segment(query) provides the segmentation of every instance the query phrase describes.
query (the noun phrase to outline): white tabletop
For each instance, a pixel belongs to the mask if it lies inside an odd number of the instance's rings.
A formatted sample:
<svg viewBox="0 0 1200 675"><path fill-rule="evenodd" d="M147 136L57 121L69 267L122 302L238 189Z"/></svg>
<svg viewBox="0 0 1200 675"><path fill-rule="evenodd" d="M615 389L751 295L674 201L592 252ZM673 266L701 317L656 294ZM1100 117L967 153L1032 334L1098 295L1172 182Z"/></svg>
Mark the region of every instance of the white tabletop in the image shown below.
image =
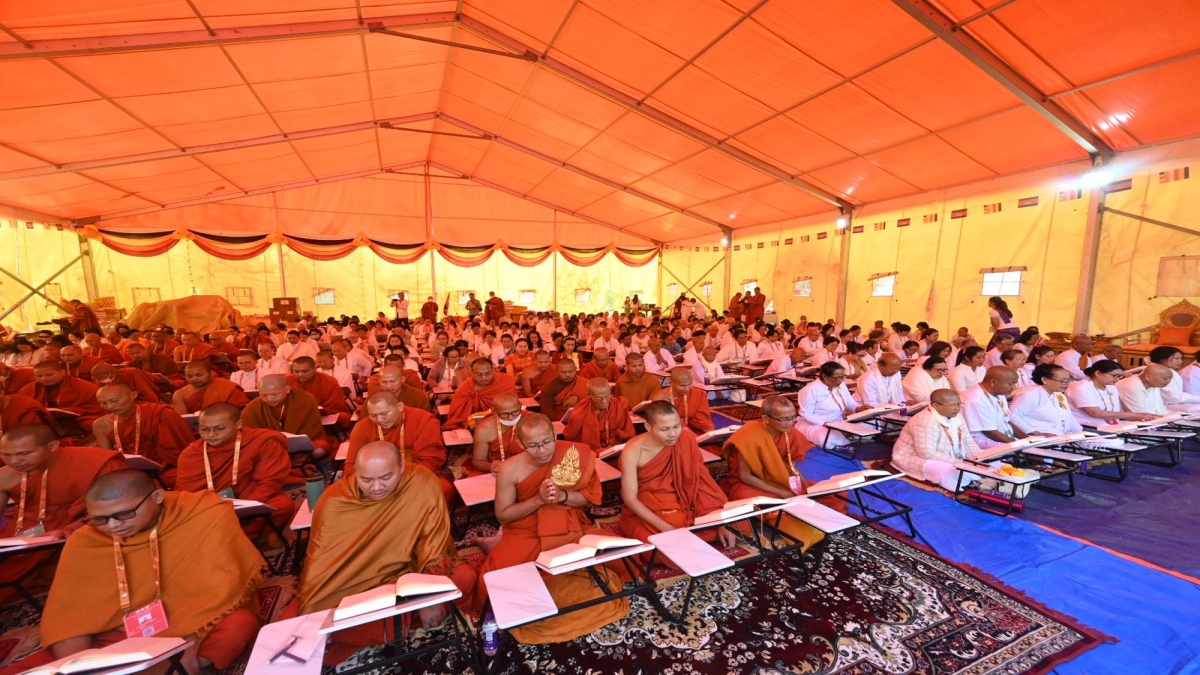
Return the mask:
<svg viewBox="0 0 1200 675"><path fill-rule="evenodd" d="M996 480L1002 482L1017 485L1021 485L1035 482L1039 480L1041 476L1022 476L1020 477L1001 474L984 465L980 465L966 462L956 462L955 467L961 472L966 472Z"/></svg>
<svg viewBox="0 0 1200 675"><path fill-rule="evenodd" d="M128 675L146 670L166 661L189 648L192 644L190 640L185 640L184 643L152 659L124 665L113 668L107 669L88 671L88 675Z"/></svg>
<svg viewBox="0 0 1200 675"><path fill-rule="evenodd" d="M484 577L497 625L504 630L557 614L558 609L545 584L534 562L528 562L522 564L485 573Z"/></svg>
<svg viewBox="0 0 1200 675"><path fill-rule="evenodd" d="M828 534L856 527L862 523L855 519L803 496L799 496L790 500L788 505L783 508L784 512L819 530Z"/></svg>
<svg viewBox="0 0 1200 675"><path fill-rule="evenodd" d="M323 610L312 614L302 615L289 619L267 624L260 629L245 670L245 675L319 675L322 669L324 652L328 640L316 632L333 610ZM270 659L291 642L294 635L302 638L297 644L303 652L301 643L317 638L315 649L304 664L285 657L277 659L275 663L269 663Z"/></svg>
<svg viewBox="0 0 1200 675"><path fill-rule="evenodd" d="M655 545L662 554L686 574L692 577L699 577L717 571L734 567L734 562L689 530L682 528L654 534L649 537L650 542Z"/></svg>
<svg viewBox="0 0 1200 675"><path fill-rule="evenodd" d="M802 496L809 497L815 497L858 489L879 483L896 479L907 475L901 472L886 476L876 477L866 481L845 487L833 488L816 492L807 492Z"/></svg>
<svg viewBox="0 0 1200 675"><path fill-rule="evenodd" d="M349 445L348 441L340 443L337 451L335 455L335 460L344 462L348 457L349 449Z"/></svg>
<svg viewBox="0 0 1200 675"><path fill-rule="evenodd" d="M1032 447L1027 447L1020 450L1023 454L1030 455L1052 459L1057 459L1069 461L1087 461L1092 459L1091 456L1082 454L1057 450L1052 448Z"/></svg>
<svg viewBox="0 0 1200 675"><path fill-rule="evenodd" d="M318 632L322 634L327 634L384 619L397 615L411 612L424 608L456 600L462 597L462 591L456 590L421 596L416 599L400 602L392 607L370 612L338 621L333 621L333 612L330 612Z"/></svg>
<svg viewBox="0 0 1200 675"><path fill-rule="evenodd" d="M538 568L553 576L555 576L601 564L633 555L636 555L654 550L655 546L648 544L642 544L638 546L632 546L607 552L601 552L592 557L551 568L547 568L535 563Z"/></svg>
<svg viewBox="0 0 1200 675"><path fill-rule="evenodd" d="M312 513L309 507L308 499L304 497L301 501L290 526L291 531L298 531L308 529L312 527Z"/></svg>
<svg viewBox="0 0 1200 675"><path fill-rule="evenodd" d="M597 461L595 464L595 470L599 478L602 483L621 478L621 471L609 464L603 461Z"/></svg>
<svg viewBox="0 0 1200 675"><path fill-rule="evenodd" d="M495 475L491 473L480 475L472 476L454 481L454 486L467 507L495 501L496 483Z"/></svg>

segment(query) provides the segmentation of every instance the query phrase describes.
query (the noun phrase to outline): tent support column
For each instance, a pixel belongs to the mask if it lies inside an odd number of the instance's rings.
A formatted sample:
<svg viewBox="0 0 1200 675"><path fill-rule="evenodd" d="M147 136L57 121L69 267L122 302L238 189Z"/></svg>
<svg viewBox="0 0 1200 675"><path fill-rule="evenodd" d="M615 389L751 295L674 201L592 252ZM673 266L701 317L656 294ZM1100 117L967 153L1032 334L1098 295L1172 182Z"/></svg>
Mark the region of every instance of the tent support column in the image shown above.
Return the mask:
<svg viewBox="0 0 1200 675"><path fill-rule="evenodd" d="M725 298L726 304L733 297L732 288L732 263L731 254L733 243L733 228L723 227L724 240L725 240L723 261L724 261L723 277Z"/></svg>
<svg viewBox="0 0 1200 675"><path fill-rule="evenodd" d="M429 171L431 167L426 162L424 170L426 244L428 248L430 265L431 293L435 304L438 293L436 282L436 270L432 246L433 238L432 198L431 181Z"/></svg>
<svg viewBox="0 0 1200 675"><path fill-rule="evenodd" d="M281 297L288 297L284 258L282 243L280 241L277 245L277 252L281 292Z"/></svg>
<svg viewBox="0 0 1200 675"><path fill-rule="evenodd" d="M11 278L19 284L30 291L0 315L0 321L19 308L27 301L35 295L40 296L48 302L60 308L67 314L71 314L74 310L63 305L41 292L43 288L80 260L82 256L77 256L41 283L35 288L17 276L0 266L0 272Z"/></svg>
<svg viewBox="0 0 1200 675"><path fill-rule="evenodd" d="M1105 197L1104 188L1094 188L1089 191L1087 217L1084 235L1082 265L1077 290L1076 306L1073 329L1074 334L1087 333L1090 322L1090 315L1097 267Z"/></svg>
<svg viewBox="0 0 1200 675"><path fill-rule="evenodd" d="M92 250L89 239L83 236L78 236L79 247L86 292L88 297L89 302L95 301L100 295L98 288Z"/></svg>
<svg viewBox="0 0 1200 675"><path fill-rule="evenodd" d="M657 305L661 312L664 308L663 287L663 259L665 247L660 246L657 258L658 259L657 280Z"/></svg>
<svg viewBox="0 0 1200 675"><path fill-rule="evenodd" d="M558 311L557 303L558 295L558 259L559 255L557 251L552 251L551 255L552 261L552 310L556 312Z"/></svg>
<svg viewBox="0 0 1200 675"><path fill-rule="evenodd" d="M846 323L846 311L848 288L848 266L850 255L850 246L853 229L853 210L846 210L841 217L845 219L845 226L842 231L840 249L839 268L835 316L838 323L844 327Z"/></svg>

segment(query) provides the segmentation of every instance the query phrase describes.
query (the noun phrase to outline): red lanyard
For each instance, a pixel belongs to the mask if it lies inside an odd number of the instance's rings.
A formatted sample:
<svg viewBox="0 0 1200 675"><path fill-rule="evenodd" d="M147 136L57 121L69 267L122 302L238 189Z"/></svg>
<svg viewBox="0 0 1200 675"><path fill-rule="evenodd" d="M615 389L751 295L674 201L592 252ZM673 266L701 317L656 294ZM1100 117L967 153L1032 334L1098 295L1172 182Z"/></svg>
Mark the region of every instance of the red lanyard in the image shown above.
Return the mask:
<svg viewBox="0 0 1200 675"><path fill-rule="evenodd" d="M121 543L117 537L113 537L114 560L117 575L120 606L123 614L128 614L131 608L131 601L125 563L121 549ZM150 533L149 541L152 561L155 575L156 599L161 599L161 580L160 559L158 543L157 526Z"/></svg>
<svg viewBox="0 0 1200 675"><path fill-rule="evenodd" d="M791 473L794 476L801 476L795 466L795 462L792 457L791 452L791 446L789 433L786 431L782 434L784 438L785 452L787 459L787 463Z"/></svg>
<svg viewBox="0 0 1200 675"><path fill-rule="evenodd" d="M18 514L16 524L15 532L19 533L23 531L26 501L28 472L21 473L21 499L18 505ZM43 473L39 498L39 508L38 521L40 525L44 524L46 513L47 494L48 484L48 467Z"/></svg>
<svg viewBox="0 0 1200 675"><path fill-rule="evenodd" d="M240 430L235 440L233 459L231 487L236 486L239 466L240 450L242 439ZM214 484L208 452L207 440L202 445L202 453L205 467L207 486L209 490L215 491Z"/></svg>
<svg viewBox="0 0 1200 675"><path fill-rule="evenodd" d="M134 446L131 454L138 455L140 446L140 434L141 430L140 425L140 407L135 405L135 433ZM114 443L118 451L125 455L118 428L120 416L115 414L113 424L113 429Z"/></svg>

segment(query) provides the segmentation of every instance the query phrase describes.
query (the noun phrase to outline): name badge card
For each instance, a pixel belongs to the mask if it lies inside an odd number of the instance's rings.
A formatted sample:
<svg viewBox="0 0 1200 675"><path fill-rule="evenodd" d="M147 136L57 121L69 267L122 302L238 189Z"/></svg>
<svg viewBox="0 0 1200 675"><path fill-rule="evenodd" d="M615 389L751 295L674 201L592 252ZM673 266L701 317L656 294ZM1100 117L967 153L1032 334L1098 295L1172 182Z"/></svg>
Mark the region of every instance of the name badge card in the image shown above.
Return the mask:
<svg viewBox="0 0 1200 675"><path fill-rule="evenodd" d="M125 629L128 638L150 637L166 630L169 624L161 599L157 599L147 605L129 612L124 618Z"/></svg>

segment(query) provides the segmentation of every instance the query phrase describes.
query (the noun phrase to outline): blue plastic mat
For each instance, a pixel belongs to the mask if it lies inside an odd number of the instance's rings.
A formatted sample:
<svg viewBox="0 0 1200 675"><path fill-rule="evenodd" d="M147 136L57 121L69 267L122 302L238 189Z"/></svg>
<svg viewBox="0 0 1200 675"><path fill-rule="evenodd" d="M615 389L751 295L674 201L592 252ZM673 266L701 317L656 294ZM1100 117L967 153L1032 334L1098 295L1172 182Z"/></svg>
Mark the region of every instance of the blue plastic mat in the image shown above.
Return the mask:
<svg viewBox="0 0 1200 675"><path fill-rule="evenodd" d="M910 505L919 540L949 560L969 565L996 578L1047 607L1067 615L1120 641L1092 649L1053 671L1064 675L1200 673L1200 586L1059 535L1014 518L1003 518L960 505L940 493L924 490L898 480L878 485L881 493ZM813 449L799 465L807 479L816 480L861 467L856 464ZM904 531L903 522L899 518L883 523ZM1194 537L1179 542L1180 547L1197 547Z"/></svg>

